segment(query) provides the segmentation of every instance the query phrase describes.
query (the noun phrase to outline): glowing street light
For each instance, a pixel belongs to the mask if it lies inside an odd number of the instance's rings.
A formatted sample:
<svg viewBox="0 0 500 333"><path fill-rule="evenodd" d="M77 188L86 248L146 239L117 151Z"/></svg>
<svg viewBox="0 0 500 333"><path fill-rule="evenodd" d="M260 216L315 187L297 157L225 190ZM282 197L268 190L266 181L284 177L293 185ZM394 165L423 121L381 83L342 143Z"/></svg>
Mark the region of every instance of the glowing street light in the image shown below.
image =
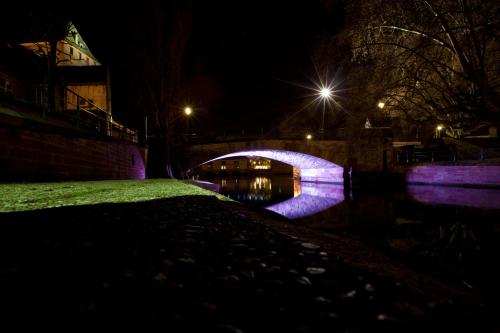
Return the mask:
<svg viewBox="0 0 500 333"><path fill-rule="evenodd" d="M443 129L444 128L443 125L438 125L436 128L436 138L440 138L441 136L441 132Z"/></svg>
<svg viewBox="0 0 500 333"><path fill-rule="evenodd" d="M320 138L323 139L324 137L325 125L325 117L326 107L331 108L336 107L340 109L343 107L336 101L337 95L340 90L338 89L339 83L336 77L330 78L329 79L328 72L321 76L318 70L315 66L317 76L317 80L312 80L312 86L302 85L296 84L300 87L305 88L312 93L307 97L313 97L309 103L302 107L300 111L312 105L322 108L321 124L320 129Z"/></svg>
<svg viewBox="0 0 500 333"><path fill-rule="evenodd" d="M321 139L325 138L324 137L324 130L325 112L327 101L329 105L329 103L332 98L333 100L333 91L332 87L328 86L323 86L319 91L319 97L322 101L323 103L322 114L322 118L320 130Z"/></svg>
<svg viewBox="0 0 500 333"><path fill-rule="evenodd" d="M193 112L191 107L187 106L184 109L184 113L186 116L186 131L188 135L189 133L189 119L192 113Z"/></svg>
<svg viewBox="0 0 500 333"><path fill-rule="evenodd" d="M306 137L307 140L311 140L312 139L312 135L311 134L307 134Z"/></svg>
<svg viewBox="0 0 500 333"><path fill-rule="evenodd" d="M385 103L383 102L379 102L377 106L379 107L377 108L383 109L385 107Z"/></svg>
<svg viewBox="0 0 500 333"><path fill-rule="evenodd" d="M327 87L323 87L320 91L320 94L321 98L326 99L327 99L332 95L332 91L331 88Z"/></svg>

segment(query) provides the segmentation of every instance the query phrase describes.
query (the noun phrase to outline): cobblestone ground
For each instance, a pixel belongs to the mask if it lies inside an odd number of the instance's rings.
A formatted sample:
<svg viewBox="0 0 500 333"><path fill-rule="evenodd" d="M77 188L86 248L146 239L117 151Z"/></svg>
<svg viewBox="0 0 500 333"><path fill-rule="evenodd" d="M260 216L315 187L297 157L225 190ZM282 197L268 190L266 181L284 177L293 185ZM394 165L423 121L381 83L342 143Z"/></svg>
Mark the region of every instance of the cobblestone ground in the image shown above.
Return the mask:
<svg viewBox="0 0 500 333"><path fill-rule="evenodd" d="M1 312L0 329L50 328L72 331L106 328L175 331L221 332L262 332L266 331L299 332L359 332L486 331L488 323L482 319L480 307L459 308L452 303L441 304L412 293L393 281L378 278L342 264L333 253L327 253L316 244L280 233L231 206L212 197L181 197L141 203L61 208L49 210L0 215L0 296Z"/></svg>

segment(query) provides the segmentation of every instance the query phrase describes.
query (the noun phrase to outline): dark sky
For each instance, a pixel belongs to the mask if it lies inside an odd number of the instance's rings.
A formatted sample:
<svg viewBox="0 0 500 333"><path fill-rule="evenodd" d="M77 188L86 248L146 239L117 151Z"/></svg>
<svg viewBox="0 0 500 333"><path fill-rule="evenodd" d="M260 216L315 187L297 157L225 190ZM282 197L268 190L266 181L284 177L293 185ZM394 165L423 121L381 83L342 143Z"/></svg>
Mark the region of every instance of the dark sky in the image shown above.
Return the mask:
<svg viewBox="0 0 500 333"><path fill-rule="evenodd" d="M217 106L217 118L221 124L235 124L236 127L259 132L261 127L266 131L283 117L285 113L301 106L300 91L286 81L305 82L312 67L312 50L316 36L328 27L329 19L322 2L313 0L291 1L275 1L255 0L253 1L233 1L231 5L215 5L204 2L194 7L193 28L193 45L191 52L202 61L206 63L206 70L222 88L222 99Z"/></svg>
<svg viewBox="0 0 500 333"><path fill-rule="evenodd" d="M190 102L197 112L193 124L200 131L208 127L216 128L218 132L239 132L243 129L248 133L266 132L276 125L289 113L301 107L308 92L287 82L308 83L308 79L314 76L313 53L317 38L322 34L332 34L340 27L342 17L341 0L192 0L192 31L183 66L184 90L183 100L176 101L180 104ZM153 0L146 0L132 4L126 3L105 8L100 1L90 0L69 11L81 34L96 57L111 67L114 99L113 112L115 116L132 126L138 127L142 125L142 112L134 105L130 105L125 97L134 91L135 82L131 74L135 65L127 53L140 51L133 45L131 35L145 33L138 21L147 20L148 11L143 9Z"/></svg>
<svg viewBox="0 0 500 333"><path fill-rule="evenodd" d="M340 25L342 14L338 0L245 0L237 1L219 0L215 1L193 0L192 31L184 65L185 98L197 110L193 124L199 130L209 124L220 132L241 132L242 128L247 133L267 132L291 112L301 107L308 92L287 82L308 83L308 78L313 77L313 49L318 36L325 33L333 33ZM123 47L137 14L142 12L139 3L132 7L125 7L101 12L98 17L87 11L81 12L79 17L82 33L95 54L109 63L121 77L114 80L123 85L127 77L122 75L128 69L127 59L116 55L117 46L112 43L120 43L117 48ZM109 43L114 37L120 36L115 42ZM120 113L115 103L114 113ZM136 27L139 34L142 28Z"/></svg>

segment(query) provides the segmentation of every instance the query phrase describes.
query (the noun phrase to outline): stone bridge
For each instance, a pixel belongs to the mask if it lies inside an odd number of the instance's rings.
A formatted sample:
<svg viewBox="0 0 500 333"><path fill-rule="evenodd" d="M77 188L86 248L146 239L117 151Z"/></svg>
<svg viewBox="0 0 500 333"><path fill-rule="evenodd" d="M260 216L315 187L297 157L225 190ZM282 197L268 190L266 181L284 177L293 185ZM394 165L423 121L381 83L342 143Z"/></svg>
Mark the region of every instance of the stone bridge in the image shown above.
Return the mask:
<svg viewBox="0 0 500 333"><path fill-rule="evenodd" d="M389 151L393 144L382 131L372 130L362 130L354 142L349 143L338 140L267 140L261 139L189 145L183 148L183 170L187 171L205 162L221 158L225 155L229 157L240 156L259 156L274 159L304 169L304 163L300 166L279 158L274 158L267 153L261 153L265 151L290 152L300 153L300 155L306 155L330 162L332 164L322 167L331 168L351 168L356 172L381 172L386 169L392 155ZM313 161L319 164L319 159Z"/></svg>
<svg viewBox="0 0 500 333"><path fill-rule="evenodd" d="M347 160L347 156L346 145L344 141L316 141L294 140L250 140L246 141L238 141L217 143L201 144L186 146L183 151L184 159L184 168L189 169L208 161L220 157L220 156L243 151L266 150L280 150L296 152L317 157L331 162L342 167L346 166Z"/></svg>

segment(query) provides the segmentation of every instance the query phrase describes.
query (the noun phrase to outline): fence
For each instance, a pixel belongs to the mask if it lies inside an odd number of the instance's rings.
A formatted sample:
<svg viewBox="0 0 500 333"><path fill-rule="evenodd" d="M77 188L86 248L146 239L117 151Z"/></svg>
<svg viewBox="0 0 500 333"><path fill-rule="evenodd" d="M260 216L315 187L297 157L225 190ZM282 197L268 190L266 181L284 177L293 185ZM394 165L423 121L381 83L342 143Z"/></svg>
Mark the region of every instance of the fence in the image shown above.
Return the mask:
<svg viewBox="0 0 500 333"><path fill-rule="evenodd" d="M4 98L10 99L11 101L39 107L42 107L46 105L46 89L41 85L34 84L21 80L15 79L5 74L0 72L0 95Z"/></svg>
<svg viewBox="0 0 500 333"><path fill-rule="evenodd" d="M64 104L64 113L71 118L72 121L75 122L77 127L86 129L105 136L122 139L133 142L138 143L139 139L139 135L138 131L129 128L113 120L111 114L95 105L93 102L81 96L69 89L65 89Z"/></svg>
<svg viewBox="0 0 500 333"><path fill-rule="evenodd" d="M42 117L56 118L87 132L92 135L116 138L136 143L139 143L139 135L138 131L129 128L113 120L111 114L95 105L92 101L81 96L66 87L57 99L56 104L60 105L60 111L46 115L47 105L47 88L45 85L35 84L10 77L10 76L0 72L0 97L10 102L19 103L41 112Z"/></svg>
<svg viewBox="0 0 500 333"><path fill-rule="evenodd" d="M427 147L423 147L415 145L409 145L394 148L394 161L398 164L409 164L435 162L448 162L482 160L500 158L500 147L483 147L470 144L466 142L456 142L458 143ZM465 144L468 149L462 149Z"/></svg>

